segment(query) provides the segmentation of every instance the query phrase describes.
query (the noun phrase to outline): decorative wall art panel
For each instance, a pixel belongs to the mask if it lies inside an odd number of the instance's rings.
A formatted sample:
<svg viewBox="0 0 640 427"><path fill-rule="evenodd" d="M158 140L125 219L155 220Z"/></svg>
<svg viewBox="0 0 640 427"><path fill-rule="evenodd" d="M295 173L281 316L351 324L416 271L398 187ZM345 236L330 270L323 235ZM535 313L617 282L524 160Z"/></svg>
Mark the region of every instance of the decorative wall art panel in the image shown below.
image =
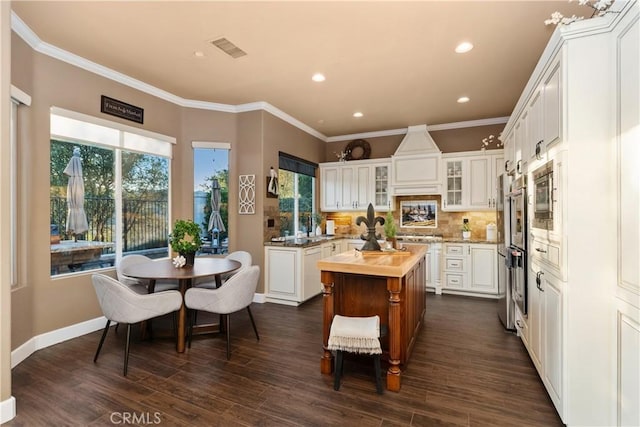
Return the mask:
<svg viewBox="0 0 640 427"><path fill-rule="evenodd" d="M400 226L403 227L426 228L437 228L437 202L433 200L422 200L418 201L412 200L410 201L402 201L400 205Z"/></svg>
<svg viewBox="0 0 640 427"><path fill-rule="evenodd" d="M239 175L239 214L255 214L255 196L256 192L255 175Z"/></svg>

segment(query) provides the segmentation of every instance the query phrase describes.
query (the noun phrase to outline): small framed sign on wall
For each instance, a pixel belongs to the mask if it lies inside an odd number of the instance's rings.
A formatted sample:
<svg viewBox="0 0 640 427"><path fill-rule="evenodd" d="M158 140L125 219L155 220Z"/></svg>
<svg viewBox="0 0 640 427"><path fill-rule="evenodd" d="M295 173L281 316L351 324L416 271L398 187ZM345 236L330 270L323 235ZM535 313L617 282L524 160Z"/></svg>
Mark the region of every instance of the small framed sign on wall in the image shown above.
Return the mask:
<svg viewBox="0 0 640 427"><path fill-rule="evenodd" d="M101 97L101 112L107 114L143 124L144 116L144 109L103 95Z"/></svg>

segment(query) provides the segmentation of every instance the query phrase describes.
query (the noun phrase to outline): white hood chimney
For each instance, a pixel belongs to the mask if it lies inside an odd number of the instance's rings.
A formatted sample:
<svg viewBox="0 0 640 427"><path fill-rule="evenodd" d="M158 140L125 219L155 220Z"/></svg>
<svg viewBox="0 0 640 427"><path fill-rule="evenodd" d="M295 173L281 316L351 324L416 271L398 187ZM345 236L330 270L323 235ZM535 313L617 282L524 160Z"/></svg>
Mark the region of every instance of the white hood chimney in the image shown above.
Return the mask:
<svg viewBox="0 0 640 427"><path fill-rule="evenodd" d="M428 132L426 123L423 125L409 126L407 133L397 149L394 156L399 156L434 153L441 154L440 150Z"/></svg>
<svg viewBox="0 0 640 427"><path fill-rule="evenodd" d="M437 195L442 193L442 186L440 170L441 152L427 131L427 125L409 126L407 133L392 157L391 191L393 196L406 195Z"/></svg>

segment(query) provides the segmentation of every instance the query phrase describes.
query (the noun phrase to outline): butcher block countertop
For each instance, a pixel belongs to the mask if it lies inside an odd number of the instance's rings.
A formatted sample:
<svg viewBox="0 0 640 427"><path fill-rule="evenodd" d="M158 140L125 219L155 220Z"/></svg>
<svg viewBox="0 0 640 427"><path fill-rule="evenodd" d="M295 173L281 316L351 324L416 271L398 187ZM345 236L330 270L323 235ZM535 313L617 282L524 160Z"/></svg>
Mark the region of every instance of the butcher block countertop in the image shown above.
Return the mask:
<svg viewBox="0 0 640 427"><path fill-rule="evenodd" d="M428 246L426 245L417 245L408 247L406 251L381 252L369 251L348 251L330 257L324 258L317 262L317 266L320 270L373 276L396 277L404 277L420 259L424 259Z"/></svg>

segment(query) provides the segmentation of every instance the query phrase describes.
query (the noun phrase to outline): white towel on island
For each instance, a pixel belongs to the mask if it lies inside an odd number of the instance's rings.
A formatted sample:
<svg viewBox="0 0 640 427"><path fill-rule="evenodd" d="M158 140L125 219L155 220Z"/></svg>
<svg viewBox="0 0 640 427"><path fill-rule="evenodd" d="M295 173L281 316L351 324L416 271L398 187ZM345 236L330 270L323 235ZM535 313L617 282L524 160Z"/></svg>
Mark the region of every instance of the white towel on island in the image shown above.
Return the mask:
<svg viewBox="0 0 640 427"><path fill-rule="evenodd" d="M363 354L381 354L382 352L379 340L380 332L380 321L379 316L363 317L347 317L339 315L335 315L332 322L328 344L328 350L337 350Z"/></svg>

